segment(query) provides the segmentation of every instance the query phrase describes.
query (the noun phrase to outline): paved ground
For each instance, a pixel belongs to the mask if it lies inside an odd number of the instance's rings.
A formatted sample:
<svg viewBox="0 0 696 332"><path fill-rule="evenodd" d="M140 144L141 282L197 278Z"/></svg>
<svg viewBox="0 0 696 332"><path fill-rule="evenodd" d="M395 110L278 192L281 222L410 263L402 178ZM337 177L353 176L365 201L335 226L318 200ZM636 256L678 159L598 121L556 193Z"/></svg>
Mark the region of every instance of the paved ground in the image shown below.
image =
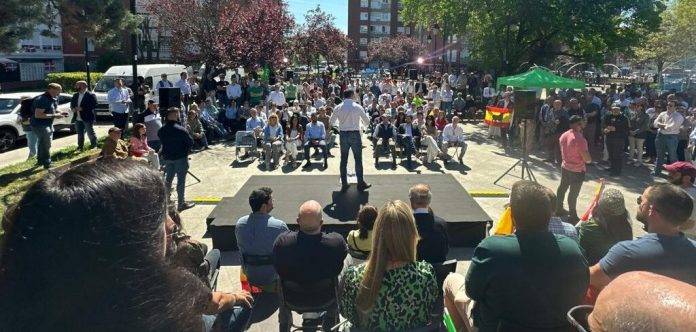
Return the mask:
<svg viewBox="0 0 696 332"><path fill-rule="evenodd" d="M22 162L26 160L29 153L28 147L26 145L26 140L23 139L19 142L20 146L0 154L0 168ZM77 134L70 134L68 130L63 130L55 133L51 150L54 151L68 146L77 144ZM100 122L95 125L95 132L98 138L106 135L108 129L113 125L106 122ZM85 138L87 142L86 144L89 144L88 138Z"/></svg>
<svg viewBox="0 0 696 332"><path fill-rule="evenodd" d="M486 138L486 127L482 125L467 124L464 130L468 133L469 147L462 166L456 162L444 167L439 161L435 166L427 168L421 165L411 172L401 166L396 170L388 169L388 164L384 163L384 169L375 169L371 158L372 148L364 139L364 166L366 174L399 174L416 177L420 174L429 173L451 173L468 190L509 190L510 186L520 177L519 167L499 182L500 186L494 185L493 181L517 161L517 157L507 156L499 144ZM214 196L221 197L234 195L250 176L257 174L267 174L278 175L278 185L283 185L283 176L291 176L297 174L339 174L337 157L329 159L329 167L325 172L313 167L310 171L304 171L300 168L280 168L267 172L256 162L241 164L235 162L234 148L229 144L216 144L210 149L191 156L191 171L203 181L197 184L191 176L187 180L187 197ZM628 210L635 216L636 198L653 180L647 167L639 168L627 166L622 177L607 180L607 186L619 189L624 193ZM212 248L212 240L205 235L206 231L205 218L213 209L214 205L199 205L183 213L184 228L191 236L204 242ZM231 291L239 289L239 257L237 252L224 252L222 261L223 265L218 285L220 290ZM531 161L534 174L539 182L555 190L560 180L560 169L533 156ZM588 181L584 184L579 198L578 211L584 212L598 185L599 179L608 173L591 165L587 177ZM475 198L493 220L497 220L508 198ZM450 259L456 258L459 262L457 268L458 273L466 273L472 250L464 248L451 248L449 255ZM277 315L273 315L262 322L253 325L250 331L268 331L277 330ZM633 221L634 235L643 234L637 221ZM315 197L320 202L327 201L328 197ZM338 156L338 149L334 148L331 153ZM276 201L284 197L274 197Z"/></svg>

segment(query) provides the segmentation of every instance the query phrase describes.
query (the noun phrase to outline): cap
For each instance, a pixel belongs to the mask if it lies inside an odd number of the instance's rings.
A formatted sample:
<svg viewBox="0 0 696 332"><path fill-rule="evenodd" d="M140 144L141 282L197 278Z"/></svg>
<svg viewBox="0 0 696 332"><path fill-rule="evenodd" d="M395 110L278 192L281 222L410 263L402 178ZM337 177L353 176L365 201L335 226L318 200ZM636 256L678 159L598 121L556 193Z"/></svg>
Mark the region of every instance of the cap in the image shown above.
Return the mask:
<svg viewBox="0 0 696 332"><path fill-rule="evenodd" d="M109 128L108 132L109 134L113 132L121 132L121 129L117 127L113 127Z"/></svg>
<svg viewBox="0 0 696 332"><path fill-rule="evenodd" d="M582 121L583 119L583 118L577 115L574 115L570 117L569 122L570 124L574 124Z"/></svg>
<svg viewBox="0 0 696 332"><path fill-rule="evenodd" d="M666 171L671 172L677 172L683 175L689 175L692 179L696 177L696 168L691 162L678 161L671 164L663 166Z"/></svg>
<svg viewBox="0 0 696 332"><path fill-rule="evenodd" d="M156 104L156 102L152 99L151 99L146 103L151 104Z"/></svg>
<svg viewBox="0 0 696 332"><path fill-rule="evenodd" d="M603 214L610 216L618 216L623 214L626 210L624 198L622 193L620 190L612 188L606 188L602 193L598 201L597 206Z"/></svg>
<svg viewBox="0 0 696 332"><path fill-rule="evenodd" d="M619 101L614 101L611 106L611 108L616 108L614 107L621 108L621 102Z"/></svg>

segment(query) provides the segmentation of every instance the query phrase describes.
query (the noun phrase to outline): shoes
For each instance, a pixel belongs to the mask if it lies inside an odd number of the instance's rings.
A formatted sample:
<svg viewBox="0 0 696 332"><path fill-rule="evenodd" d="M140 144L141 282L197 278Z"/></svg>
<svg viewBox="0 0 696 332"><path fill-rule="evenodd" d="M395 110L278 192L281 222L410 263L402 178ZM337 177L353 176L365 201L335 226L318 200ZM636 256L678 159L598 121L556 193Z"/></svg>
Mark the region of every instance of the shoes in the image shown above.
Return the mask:
<svg viewBox="0 0 696 332"><path fill-rule="evenodd" d="M310 167L311 165L312 164L308 161L301 167L304 169L306 169Z"/></svg>
<svg viewBox="0 0 696 332"><path fill-rule="evenodd" d="M334 157L334 155L333 155L329 152L327 152L327 157Z"/></svg>
<svg viewBox="0 0 696 332"><path fill-rule="evenodd" d="M371 187L371 184L369 184L365 182L360 182L357 187L359 191L363 191Z"/></svg>
<svg viewBox="0 0 696 332"><path fill-rule="evenodd" d="M180 212L191 208L195 206L197 204L190 202L184 202L184 203L179 205L178 207L178 211Z"/></svg>
<svg viewBox="0 0 696 332"><path fill-rule="evenodd" d="M325 159L323 166L324 169L327 169L328 168L328 164L326 160Z"/></svg>
<svg viewBox="0 0 696 332"><path fill-rule="evenodd" d="M391 167L394 171L397 167L395 160L394 163L393 161Z"/></svg>
<svg viewBox="0 0 696 332"><path fill-rule="evenodd" d="M376 161L374 165L376 169L377 168L379 167L379 163Z"/></svg>

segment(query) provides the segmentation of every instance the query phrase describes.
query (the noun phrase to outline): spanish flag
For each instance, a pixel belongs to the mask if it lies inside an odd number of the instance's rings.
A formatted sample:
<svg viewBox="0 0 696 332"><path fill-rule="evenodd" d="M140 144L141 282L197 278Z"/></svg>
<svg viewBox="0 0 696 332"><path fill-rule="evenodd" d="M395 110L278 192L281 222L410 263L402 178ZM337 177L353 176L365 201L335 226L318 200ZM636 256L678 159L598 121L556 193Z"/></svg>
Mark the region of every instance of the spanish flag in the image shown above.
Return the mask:
<svg viewBox="0 0 696 332"><path fill-rule="evenodd" d="M491 106L487 106L484 120L486 124L496 127L507 128L509 127L513 110L511 109L495 107Z"/></svg>

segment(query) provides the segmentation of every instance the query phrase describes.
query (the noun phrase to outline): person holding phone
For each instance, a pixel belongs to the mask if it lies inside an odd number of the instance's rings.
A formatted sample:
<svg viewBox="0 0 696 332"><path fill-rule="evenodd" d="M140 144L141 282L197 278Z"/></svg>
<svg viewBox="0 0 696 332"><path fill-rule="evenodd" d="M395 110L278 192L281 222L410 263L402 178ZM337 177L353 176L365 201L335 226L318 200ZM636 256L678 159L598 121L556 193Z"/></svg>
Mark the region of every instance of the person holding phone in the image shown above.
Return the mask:
<svg viewBox="0 0 696 332"><path fill-rule="evenodd" d="M32 128L32 132L36 135L37 142L37 165L44 167L45 169L49 169L51 164L50 151L53 133L53 121L57 118L63 118L68 116L68 112L57 112L58 102L57 97L62 90L62 86L56 83L50 83L46 92L35 99L32 106L33 110L31 115L30 124Z"/></svg>
<svg viewBox="0 0 696 332"><path fill-rule="evenodd" d="M606 136L607 151L609 156L610 166L609 171L611 176L616 176L620 175L622 169L625 143L628 138L629 130L629 122L627 117L622 114L620 104L615 102L611 108L611 112L605 115L603 122L604 127L603 131Z"/></svg>
<svg viewBox="0 0 696 332"><path fill-rule="evenodd" d="M107 100L109 104L109 107L113 117L113 125L116 127L121 129L122 133L127 129L128 121L128 111L131 100L129 91L124 85L123 79L117 78L114 82L114 87L107 93Z"/></svg>

